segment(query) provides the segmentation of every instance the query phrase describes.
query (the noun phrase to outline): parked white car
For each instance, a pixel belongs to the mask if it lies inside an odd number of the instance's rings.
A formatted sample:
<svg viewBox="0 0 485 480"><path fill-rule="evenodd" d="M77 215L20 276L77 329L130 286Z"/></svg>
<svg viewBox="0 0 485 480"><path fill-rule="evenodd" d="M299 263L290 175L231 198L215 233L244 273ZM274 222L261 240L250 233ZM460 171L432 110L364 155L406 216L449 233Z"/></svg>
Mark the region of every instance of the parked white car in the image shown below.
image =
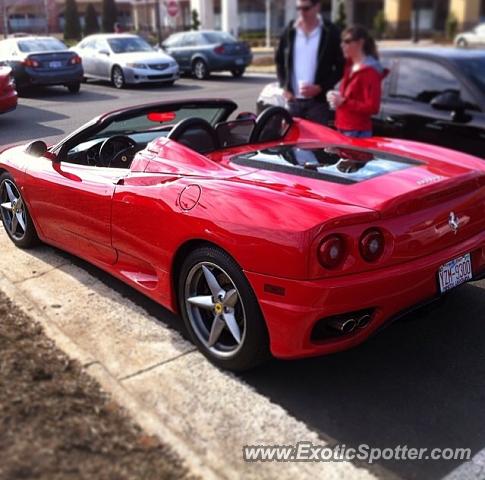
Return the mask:
<svg viewBox="0 0 485 480"><path fill-rule="evenodd" d="M462 48L470 47L475 46L485 45L485 23L479 25L470 31L461 33L455 37L455 45Z"/></svg>
<svg viewBox="0 0 485 480"><path fill-rule="evenodd" d="M180 76L178 64L173 58L165 53L157 51L139 36L130 34L97 34L86 37L72 49L81 57L84 70L84 77L93 79L108 80L117 88L122 88L128 84L163 82L167 84L173 84Z"/></svg>

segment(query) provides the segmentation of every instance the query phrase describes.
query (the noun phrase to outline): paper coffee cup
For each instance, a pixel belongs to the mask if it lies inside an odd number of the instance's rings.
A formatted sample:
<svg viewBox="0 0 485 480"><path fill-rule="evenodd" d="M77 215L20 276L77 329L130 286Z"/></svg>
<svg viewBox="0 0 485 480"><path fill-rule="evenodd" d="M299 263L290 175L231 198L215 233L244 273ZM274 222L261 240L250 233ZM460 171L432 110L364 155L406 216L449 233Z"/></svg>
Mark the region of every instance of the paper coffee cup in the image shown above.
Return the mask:
<svg viewBox="0 0 485 480"><path fill-rule="evenodd" d="M307 86L308 84L307 82L303 80L299 80L298 82L298 86L299 92L298 91L299 96L303 97L302 91L303 87Z"/></svg>

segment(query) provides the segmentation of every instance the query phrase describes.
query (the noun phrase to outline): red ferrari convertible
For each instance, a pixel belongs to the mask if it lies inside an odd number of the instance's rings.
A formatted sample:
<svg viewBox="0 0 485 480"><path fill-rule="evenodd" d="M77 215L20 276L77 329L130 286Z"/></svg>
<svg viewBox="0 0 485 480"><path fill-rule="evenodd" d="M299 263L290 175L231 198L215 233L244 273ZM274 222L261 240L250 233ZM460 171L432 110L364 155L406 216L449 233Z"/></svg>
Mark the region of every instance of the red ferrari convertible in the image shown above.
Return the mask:
<svg viewBox="0 0 485 480"><path fill-rule="evenodd" d="M220 99L174 101L123 109L97 117L49 149L42 140L11 148L0 154L0 187L2 220L8 236L18 247L29 248L40 240L88 260L181 316L196 345L211 361L227 369L240 370L254 366L271 354L279 358L292 358L331 353L357 345L398 316L435 299L463 283L485 275L485 163L474 157L437 147L393 139L352 140L326 128L292 117L281 107L270 107L255 120L246 114L227 120L237 107L233 101Z"/></svg>
<svg viewBox="0 0 485 480"><path fill-rule="evenodd" d="M11 68L7 67L0 67L0 113L5 113L16 109L17 105L17 92L15 89L14 81L10 75L11 73Z"/></svg>

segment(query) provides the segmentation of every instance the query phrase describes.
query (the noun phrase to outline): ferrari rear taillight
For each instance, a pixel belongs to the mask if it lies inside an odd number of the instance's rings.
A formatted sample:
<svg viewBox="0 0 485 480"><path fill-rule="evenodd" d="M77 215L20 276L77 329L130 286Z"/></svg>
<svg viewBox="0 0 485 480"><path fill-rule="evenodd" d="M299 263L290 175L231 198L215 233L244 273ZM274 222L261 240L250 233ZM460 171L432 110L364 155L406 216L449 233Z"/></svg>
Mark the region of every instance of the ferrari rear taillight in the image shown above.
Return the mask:
<svg viewBox="0 0 485 480"><path fill-rule="evenodd" d="M70 66L71 65L75 65L83 63L80 57L76 55L77 56L73 56L69 61Z"/></svg>
<svg viewBox="0 0 485 480"><path fill-rule="evenodd" d="M323 239L320 244L318 250L318 258L321 265L327 269L334 269L341 265L347 256L347 249L345 240L342 236L334 234Z"/></svg>
<svg viewBox="0 0 485 480"><path fill-rule="evenodd" d="M218 54L224 54L225 48L224 50L224 45L220 45L214 48L214 52Z"/></svg>
<svg viewBox="0 0 485 480"><path fill-rule="evenodd" d="M359 248L361 255L365 261L370 262L374 262L378 260L382 255L384 251L385 243L385 239L383 234L380 230L376 229L370 229L363 233L360 239Z"/></svg>
<svg viewBox="0 0 485 480"><path fill-rule="evenodd" d="M24 65L28 67L35 68L41 67L40 66L40 64L37 60L29 58L26 58L23 62Z"/></svg>

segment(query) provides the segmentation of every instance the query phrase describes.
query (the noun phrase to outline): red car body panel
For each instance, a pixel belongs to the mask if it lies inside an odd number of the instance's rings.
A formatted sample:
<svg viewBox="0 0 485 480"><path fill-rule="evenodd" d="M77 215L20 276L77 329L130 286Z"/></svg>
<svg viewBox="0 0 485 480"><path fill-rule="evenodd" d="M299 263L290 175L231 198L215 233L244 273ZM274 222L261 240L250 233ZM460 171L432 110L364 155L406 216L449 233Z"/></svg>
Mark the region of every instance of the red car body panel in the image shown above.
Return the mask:
<svg viewBox="0 0 485 480"><path fill-rule="evenodd" d="M358 345L399 313L440 296L436 272L442 264L470 252L475 278L485 272L485 162L470 156L437 147L391 139L350 140L334 131L297 119L283 141L237 147L202 155L172 140L161 138L136 155L130 170L84 166L31 157L18 146L0 155L0 169L10 172L21 190L41 239L87 260L114 275L174 312L178 311L175 289L178 262L196 245L206 241L228 252L242 268L258 300L268 328L272 353L277 357L292 358L329 353ZM339 145L405 156L418 161L415 165L358 183L346 185L238 164L230 159L236 155L266 148L294 144ZM319 319L365 309L373 312L370 324L348 336L316 341L312 339L312 331ZM317 253L321 239L334 232L344 236L350 247L345 263L330 271L319 264ZM385 233L386 245L382 259L373 263L366 262L359 253L358 240L369 227L379 228ZM461 228L455 234L448 226L448 217L453 210L461 217Z"/></svg>
<svg viewBox="0 0 485 480"><path fill-rule="evenodd" d="M11 76L10 78L11 68L9 67L0 67L0 113L5 113L16 109L18 96L14 86L11 82Z"/></svg>

